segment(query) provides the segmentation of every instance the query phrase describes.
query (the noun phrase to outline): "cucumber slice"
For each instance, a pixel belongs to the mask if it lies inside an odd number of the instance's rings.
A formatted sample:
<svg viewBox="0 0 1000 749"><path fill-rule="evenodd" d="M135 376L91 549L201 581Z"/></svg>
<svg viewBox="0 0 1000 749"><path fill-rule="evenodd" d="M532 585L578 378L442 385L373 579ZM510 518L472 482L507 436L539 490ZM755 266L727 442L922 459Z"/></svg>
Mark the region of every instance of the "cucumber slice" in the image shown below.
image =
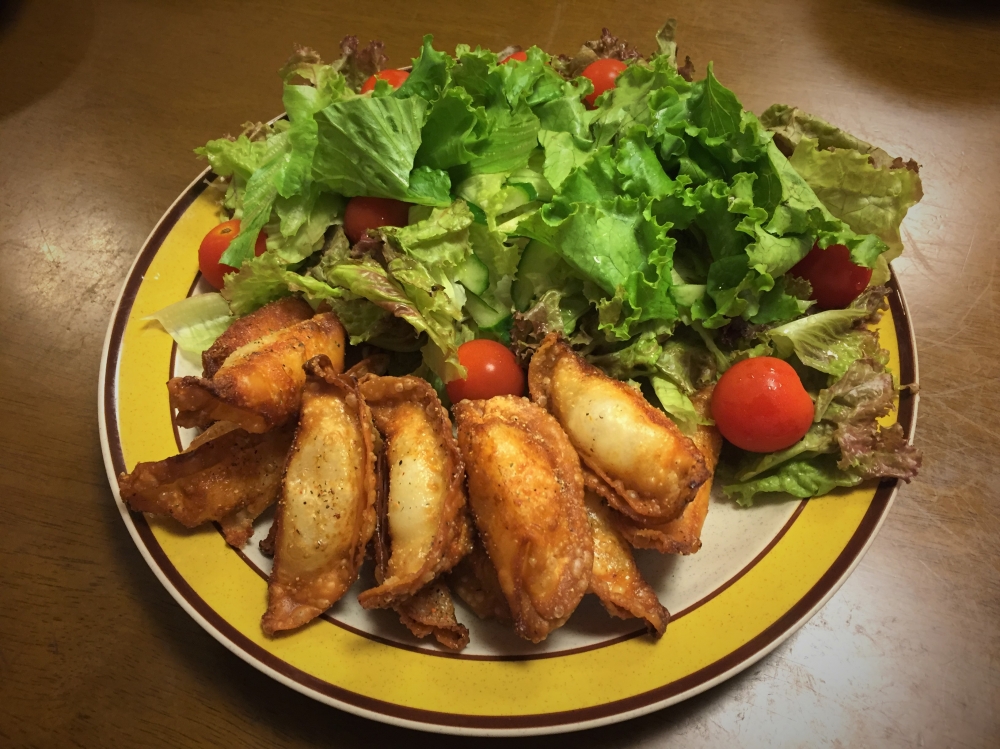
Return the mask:
<svg viewBox="0 0 1000 749"><path fill-rule="evenodd" d="M472 293L467 293L466 308L478 327L482 331L499 333L510 328L511 316L510 309L495 309L478 296Z"/></svg>
<svg viewBox="0 0 1000 749"><path fill-rule="evenodd" d="M540 285L541 281L548 277L559 266L562 261L561 257L550 247L536 240L532 240L524 249L517 270L517 277L513 284L511 292L516 309L523 312L529 307L532 300L536 295L536 290Z"/></svg>
<svg viewBox="0 0 1000 749"><path fill-rule="evenodd" d="M456 279L471 293L477 295L483 294L489 286L489 272L487 266L474 254L470 254L466 260L459 266L456 272Z"/></svg>

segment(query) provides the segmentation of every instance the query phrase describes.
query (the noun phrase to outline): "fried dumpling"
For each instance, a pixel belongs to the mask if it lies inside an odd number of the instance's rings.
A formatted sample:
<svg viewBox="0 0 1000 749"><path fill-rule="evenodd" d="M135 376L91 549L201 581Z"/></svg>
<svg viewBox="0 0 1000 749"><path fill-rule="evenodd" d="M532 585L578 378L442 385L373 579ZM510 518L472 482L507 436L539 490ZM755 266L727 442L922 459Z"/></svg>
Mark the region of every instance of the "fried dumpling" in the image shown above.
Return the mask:
<svg viewBox="0 0 1000 749"><path fill-rule="evenodd" d="M375 426L383 438L388 476L388 491L384 509L385 539L388 553L377 571L379 585L360 594L359 600L364 608L384 608L415 594L442 573L451 569L471 548L469 521L466 514L465 470L454 436L451 422L435 391L426 380L414 376L384 377L370 374L360 379L359 388L371 412Z"/></svg>
<svg viewBox="0 0 1000 749"><path fill-rule="evenodd" d="M531 359L528 380L531 397L556 417L585 464L600 481L587 486L603 495L614 508L636 519L670 520L678 516L710 475L698 450L663 413L649 404L639 392L627 384L611 378L579 357L555 334L550 334Z"/></svg>
<svg viewBox="0 0 1000 749"><path fill-rule="evenodd" d="M459 445L467 467L470 506L479 535L494 567L519 636L537 643L566 622L589 587L593 557L592 537L583 503L583 485L579 458L560 426L549 413L524 398L502 396L483 401L461 401L454 407Z"/></svg>
<svg viewBox="0 0 1000 749"><path fill-rule="evenodd" d="M198 438L185 452L158 462L139 463L130 474L122 474L119 478L121 498L133 510L169 516L189 528L213 521L221 522L227 542L241 548L249 539L254 519L276 500L280 489L282 472L294 431L289 424L264 434L251 434L228 423L220 422ZM246 522L237 523L234 519L237 515Z"/></svg>
<svg viewBox="0 0 1000 749"><path fill-rule="evenodd" d="M211 379L233 352L246 345L285 328L313 317L315 311L300 297L289 296L270 303L236 320L202 355L203 377Z"/></svg>
<svg viewBox="0 0 1000 749"><path fill-rule="evenodd" d="M612 615L624 619L634 617L644 619L650 632L657 638L663 635L670 615L659 601L655 592L641 576L628 543L616 529L611 516L612 512L594 492L586 491L585 504L593 536L594 558L590 586L590 591L598 596L606 610Z"/></svg>
<svg viewBox="0 0 1000 749"><path fill-rule="evenodd" d="M393 605L395 610L399 615L401 622L417 637L422 638L433 635L440 644L455 651L465 648L469 641L469 630L457 621L453 599L447 585L441 580L434 580L414 595Z"/></svg>
<svg viewBox="0 0 1000 749"><path fill-rule="evenodd" d="M709 506L712 483L711 475L700 488L694 500L688 504L680 516L665 523L641 523L621 514L614 514L613 518L616 526L633 547L655 549L663 553L676 554L693 554L702 547L700 537ZM707 469L711 472L715 469L722 446L722 438L715 426L699 426L693 438L693 442L703 455ZM712 387L708 387L695 394L691 399L696 411L703 416L708 416Z"/></svg>
<svg viewBox="0 0 1000 749"><path fill-rule="evenodd" d="M231 353L211 379L192 377L173 378L167 383L171 407L177 409L177 424L184 427L206 426L215 420L233 421L248 432L261 433L284 423L298 411L305 378L303 365L315 356L325 355L336 372L343 371L345 331L335 315L328 312L278 330L242 346Z"/></svg>
<svg viewBox="0 0 1000 749"><path fill-rule="evenodd" d="M356 579L375 525L376 458L375 435L370 413L353 379L338 374L338 369L323 355L306 363L308 379L304 386L298 425L285 470L282 490L275 517L274 562L268 585L268 608L262 619L262 629L268 634L305 625L340 599Z"/></svg>

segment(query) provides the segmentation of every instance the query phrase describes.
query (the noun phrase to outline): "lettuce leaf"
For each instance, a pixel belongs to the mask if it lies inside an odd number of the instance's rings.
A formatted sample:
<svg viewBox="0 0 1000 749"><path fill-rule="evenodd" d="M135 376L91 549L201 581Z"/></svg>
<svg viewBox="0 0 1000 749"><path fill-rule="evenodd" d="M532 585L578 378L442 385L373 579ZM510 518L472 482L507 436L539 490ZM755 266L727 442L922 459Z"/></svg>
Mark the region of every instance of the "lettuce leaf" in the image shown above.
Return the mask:
<svg viewBox="0 0 1000 749"><path fill-rule="evenodd" d="M173 339L181 349L195 353L200 353L208 349L236 318L232 315L225 299L218 293L212 292L189 297L170 305L142 319L154 320L160 324Z"/></svg>
<svg viewBox="0 0 1000 749"><path fill-rule="evenodd" d="M412 69L404 83L391 95L397 98L403 99L417 96L427 102L434 102L447 86L450 80L450 72L455 60L445 53L434 50L432 43L434 38L430 35L425 35L420 55L412 61Z"/></svg>
<svg viewBox="0 0 1000 749"><path fill-rule="evenodd" d="M888 251L879 256L875 264L872 285L885 284L889 278L888 263L903 251L898 229L909 208L921 199L923 193L916 163L903 161L815 116L793 107L775 104L761 116L762 123L773 133L776 141L795 169L812 188L831 214L847 223L856 233L877 235L887 246Z"/></svg>
<svg viewBox="0 0 1000 749"><path fill-rule="evenodd" d="M286 278L286 263L277 252L267 251L258 257L254 257L244 263L238 272L226 275L221 295L226 299L233 314L239 317L247 314L270 302L290 294Z"/></svg>
<svg viewBox="0 0 1000 749"><path fill-rule="evenodd" d="M877 167L872 164L869 156L858 151L846 149L818 150L818 141L808 138L801 138L789 161L833 215L845 221L856 233L877 235L888 247L888 251L881 257L872 281L875 285L888 281L887 263L901 254L903 247L900 235L900 226L909 209L922 198L922 186L918 173L910 168L889 166Z"/></svg>
<svg viewBox="0 0 1000 749"><path fill-rule="evenodd" d="M347 196L365 195L403 200L408 197L409 182L415 156L421 142L421 130L427 109L427 100L414 96L404 99L393 97L356 97L331 104L317 114L318 138L313 165L314 178L331 190Z"/></svg>
<svg viewBox="0 0 1000 749"><path fill-rule="evenodd" d="M710 420L706 419L699 414L688 396L679 387L669 380L659 377L653 377L649 380L662 408L684 434L690 436L695 434L698 426L714 424Z"/></svg>
<svg viewBox="0 0 1000 749"><path fill-rule="evenodd" d="M781 493L800 498L809 498L826 494L838 487L853 487L863 480L858 474L838 468L836 457L832 455L821 455L813 457L800 456L782 463L774 469L748 481L723 484L722 489L726 495L736 499L737 503L745 507L751 507L757 494Z"/></svg>

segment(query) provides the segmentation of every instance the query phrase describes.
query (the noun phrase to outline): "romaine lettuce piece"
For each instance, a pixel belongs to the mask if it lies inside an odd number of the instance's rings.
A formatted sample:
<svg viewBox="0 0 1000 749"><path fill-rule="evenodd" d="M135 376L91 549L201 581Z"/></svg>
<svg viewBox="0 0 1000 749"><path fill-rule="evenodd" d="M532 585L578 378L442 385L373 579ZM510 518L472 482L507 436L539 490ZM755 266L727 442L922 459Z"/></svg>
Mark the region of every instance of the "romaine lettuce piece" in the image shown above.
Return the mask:
<svg viewBox="0 0 1000 749"><path fill-rule="evenodd" d="M157 321L183 350L195 353L200 353L208 349L236 318L232 315L225 299L218 293L213 292L189 297L168 306L143 319Z"/></svg>

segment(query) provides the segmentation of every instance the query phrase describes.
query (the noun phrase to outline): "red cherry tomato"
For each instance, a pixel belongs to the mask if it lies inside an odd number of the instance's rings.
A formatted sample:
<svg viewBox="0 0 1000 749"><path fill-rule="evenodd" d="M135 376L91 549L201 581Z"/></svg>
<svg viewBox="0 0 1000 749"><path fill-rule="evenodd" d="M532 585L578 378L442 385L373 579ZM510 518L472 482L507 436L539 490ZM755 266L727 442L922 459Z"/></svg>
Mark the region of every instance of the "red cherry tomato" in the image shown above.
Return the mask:
<svg viewBox="0 0 1000 749"><path fill-rule="evenodd" d="M824 250L816 246L798 263L788 273L809 281L812 287L812 297L819 308L824 310L845 308L867 288L872 276L872 269L856 265L851 261L849 249L843 245L832 245Z"/></svg>
<svg viewBox="0 0 1000 749"><path fill-rule="evenodd" d="M240 231L240 220L234 219L218 225L208 232L202 241L199 250L199 269L206 280L213 288L222 289L224 282L224 275L239 270L231 266L219 263L220 258ZM266 235L262 230L255 241L254 252L256 257L266 251Z"/></svg>
<svg viewBox="0 0 1000 749"><path fill-rule="evenodd" d="M406 71L395 69L389 69L378 72L374 75L369 77L363 84L360 90L361 94L373 91L376 85L378 79L384 80L394 89L399 88L408 77L409 73Z"/></svg>
<svg viewBox="0 0 1000 749"><path fill-rule="evenodd" d="M513 53L504 59L500 64L505 64L513 60L516 60L522 62L527 62L527 57L526 52L522 51L518 51Z"/></svg>
<svg viewBox="0 0 1000 749"><path fill-rule="evenodd" d="M581 74L593 83L594 91L583 99L591 110L596 106L595 99L609 89L614 88L617 76L628 67L624 62L608 58L604 58L595 61L587 66Z"/></svg>
<svg viewBox="0 0 1000 749"><path fill-rule="evenodd" d="M499 395L523 395L525 387L525 376L514 355L508 348L497 342L487 339L476 339L462 344L458 350L458 361L467 369L466 379L450 381L446 386L447 393L453 404L465 399L486 399Z"/></svg>
<svg viewBox="0 0 1000 749"><path fill-rule="evenodd" d="M723 374L713 392L711 406L712 416L722 436L735 445L745 450L758 453L772 452L790 447L803 437L813 423L814 405L794 369L785 361L772 357L755 357L738 362Z"/></svg>
<svg viewBox="0 0 1000 749"><path fill-rule="evenodd" d="M345 210L344 221L344 230L352 245L366 235L368 230L386 226L402 227L407 225L408 219L409 204L394 199L370 197L355 197L350 199Z"/></svg>

